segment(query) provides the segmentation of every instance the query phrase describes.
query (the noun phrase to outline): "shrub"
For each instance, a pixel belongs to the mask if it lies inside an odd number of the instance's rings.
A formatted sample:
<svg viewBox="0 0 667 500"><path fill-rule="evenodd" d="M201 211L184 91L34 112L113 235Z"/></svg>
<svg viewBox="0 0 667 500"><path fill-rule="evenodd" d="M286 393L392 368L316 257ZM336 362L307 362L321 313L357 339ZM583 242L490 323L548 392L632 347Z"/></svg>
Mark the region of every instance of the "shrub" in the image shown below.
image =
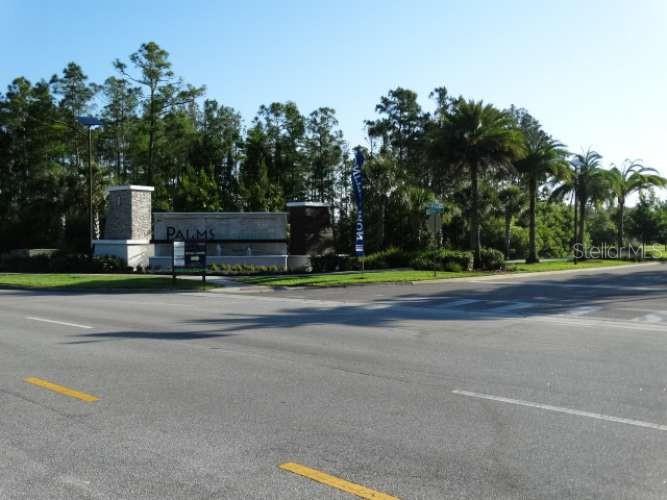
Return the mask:
<svg viewBox="0 0 667 500"><path fill-rule="evenodd" d="M30 273L49 272L49 266L50 256L41 255L33 257L23 256L9 256L3 257L0 261L0 271L9 272Z"/></svg>
<svg viewBox="0 0 667 500"><path fill-rule="evenodd" d="M93 266L100 267L98 272L107 273L123 273L126 269L126 265L124 261L117 257L111 256L97 256L92 258Z"/></svg>
<svg viewBox="0 0 667 500"><path fill-rule="evenodd" d="M329 254L311 257L312 272L321 273L343 271L360 270L363 258L363 265L365 270L373 270L410 267L412 261L416 255L416 252L403 250L395 247L391 247L387 249L359 258L354 256L344 255Z"/></svg>
<svg viewBox="0 0 667 500"><path fill-rule="evenodd" d="M86 254L72 254L61 252L57 252L50 255L40 255L31 257L23 256L12 256L3 258L0 262L0 271L11 272L36 273L123 273L127 271L125 263L119 258L111 256L97 256L91 257Z"/></svg>
<svg viewBox="0 0 667 500"><path fill-rule="evenodd" d="M341 256L334 254L324 254L326 255L312 256L310 260L312 269L312 271L317 273L338 271L339 259Z"/></svg>
<svg viewBox="0 0 667 500"><path fill-rule="evenodd" d="M210 274L229 275L269 274L277 274L283 272L278 266L267 266L243 264L219 264L213 263L208 266L208 271Z"/></svg>
<svg viewBox="0 0 667 500"><path fill-rule="evenodd" d="M409 267L412 260L415 256L417 252L408 251L393 247L388 248L388 249L374 253L364 257L364 268L369 270L374 269L385 269L394 268Z"/></svg>
<svg viewBox="0 0 667 500"><path fill-rule="evenodd" d="M463 268L459 263L455 262L452 262L448 263L445 270L450 272L454 272L458 273L463 272Z"/></svg>
<svg viewBox="0 0 667 500"><path fill-rule="evenodd" d="M357 270L361 268L360 261L356 257L347 255L325 254L326 255L315 256L311 257L311 263L312 271L316 273L321 273L341 271Z"/></svg>
<svg viewBox="0 0 667 500"><path fill-rule="evenodd" d="M661 249L652 248L648 249L644 252L644 259L649 260L654 260L663 262L667 260L667 251L659 250Z"/></svg>
<svg viewBox="0 0 667 500"><path fill-rule="evenodd" d="M410 263L411 267L421 270L448 271L455 272L470 271L473 269L474 257L471 252L458 251L442 249L436 249L434 250L428 250L420 253L413 258Z"/></svg>
<svg viewBox="0 0 667 500"><path fill-rule="evenodd" d="M476 263L475 269L478 269L488 271L502 270L504 267L504 257L503 253L495 249L489 248L482 248L480 252L479 259Z"/></svg>

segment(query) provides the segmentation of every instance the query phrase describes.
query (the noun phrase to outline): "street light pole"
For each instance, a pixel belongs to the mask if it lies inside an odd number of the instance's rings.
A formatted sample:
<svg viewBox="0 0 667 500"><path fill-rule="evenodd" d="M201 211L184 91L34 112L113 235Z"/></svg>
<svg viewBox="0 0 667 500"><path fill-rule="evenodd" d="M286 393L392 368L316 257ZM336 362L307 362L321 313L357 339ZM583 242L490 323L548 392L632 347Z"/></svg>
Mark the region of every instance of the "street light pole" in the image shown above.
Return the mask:
<svg viewBox="0 0 667 500"><path fill-rule="evenodd" d="M92 165L93 161L92 142L92 126L88 124L88 140L89 156L88 160L89 166L89 174L88 178L89 190L89 225L90 245L91 253L93 249L94 233L94 224L93 201L93 169Z"/></svg>
<svg viewBox="0 0 667 500"><path fill-rule="evenodd" d="M77 118L79 123L88 128L88 148L89 152L88 159L89 168L88 179L88 188L89 228L89 234L90 242L89 247L92 255L93 247L93 243L95 235L94 226L93 191L93 171L92 128L104 124L100 120L92 116L81 116Z"/></svg>

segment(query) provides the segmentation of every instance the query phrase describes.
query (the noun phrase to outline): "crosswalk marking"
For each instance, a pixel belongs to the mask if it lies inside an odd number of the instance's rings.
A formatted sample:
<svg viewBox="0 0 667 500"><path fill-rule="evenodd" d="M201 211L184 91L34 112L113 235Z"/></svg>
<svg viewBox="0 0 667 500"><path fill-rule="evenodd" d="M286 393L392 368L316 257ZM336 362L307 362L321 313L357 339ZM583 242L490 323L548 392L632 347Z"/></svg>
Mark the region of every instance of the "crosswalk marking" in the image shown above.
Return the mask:
<svg viewBox="0 0 667 500"><path fill-rule="evenodd" d="M553 316L543 315L530 317L530 321L540 322L582 328L595 328L602 332L604 332L611 328L618 329L634 330L639 331L664 333L665 329L663 324L655 324L644 322L635 322L627 320L611 320L592 317L587 318L581 317L569 317L565 315L557 315Z"/></svg>
<svg viewBox="0 0 667 500"><path fill-rule="evenodd" d="M521 310L534 307L539 304L532 303L528 302L524 302L516 301L517 302L512 302L506 305L489 309L488 311L492 313L504 313Z"/></svg>
<svg viewBox="0 0 667 500"><path fill-rule="evenodd" d="M458 298L454 296L438 295L395 297L378 296L375 300L361 302L342 300L330 300L284 297L253 296L257 301L280 302L288 304L314 304L320 307L334 310L345 307L358 307L370 311L378 311L390 308L402 309L435 317L463 316L474 314L481 318L505 315L509 318L529 315L533 318L561 324L578 324L586 326L599 323L612 326L616 323L620 328L639 329L656 329L667 320L667 311L658 311L645 314L640 316L614 319L594 314L604 310L603 306L589 305L567 308L566 304L571 301L541 295L533 297L528 300L501 300L490 298ZM230 299L247 300L247 296L229 293L225 296ZM550 310L549 306L558 306Z"/></svg>
<svg viewBox="0 0 667 500"><path fill-rule="evenodd" d="M462 299L460 300L445 304L446 307L449 308L455 307L459 307L476 303L483 302L483 300L479 299Z"/></svg>
<svg viewBox="0 0 667 500"><path fill-rule="evenodd" d="M638 317L632 319L632 321L636 321L650 323L661 323L664 319L660 316L655 314L648 314Z"/></svg>
<svg viewBox="0 0 667 500"><path fill-rule="evenodd" d="M441 296L426 296L424 297L402 297L382 299L378 302L389 303L418 303L425 302L423 303L436 302L440 302L451 299L451 297Z"/></svg>
<svg viewBox="0 0 667 500"><path fill-rule="evenodd" d="M578 317L588 315L592 313L596 312L602 309L601 307L597 306L580 306L582 307L577 307L569 310L563 313L564 315Z"/></svg>

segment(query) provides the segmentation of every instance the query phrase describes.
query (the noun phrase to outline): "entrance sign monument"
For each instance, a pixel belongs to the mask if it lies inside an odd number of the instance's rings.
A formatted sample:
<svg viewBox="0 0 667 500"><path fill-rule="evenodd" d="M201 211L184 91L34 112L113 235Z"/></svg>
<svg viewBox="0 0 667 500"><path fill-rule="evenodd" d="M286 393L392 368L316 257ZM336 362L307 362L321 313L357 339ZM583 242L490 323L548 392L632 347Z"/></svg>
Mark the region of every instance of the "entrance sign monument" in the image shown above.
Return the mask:
<svg viewBox="0 0 667 500"><path fill-rule="evenodd" d="M187 266L189 244L197 242L199 259L203 264L269 266L284 270L307 270L310 266L310 256L333 252L333 236L329 206L323 203L305 202L292 202L287 204L287 212L151 212L151 194L154 187L129 185L109 187L104 239L92 241L95 255L111 255L119 257L131 267L141 266L158 271L170 271ZM192 254L190 264L197 263L192 258L197 255ZM184 242L182 247L173 243ZM181 247L183 261L181 267Z"/></svg>
<svg viewBox="0 0 667 500"><path fill-rule="evenodd" d="M199 241L206 245L207 264L230 265L238 265L273 266L282 269L287 269L287 241L288 237L287 214L283 212L270 213L244 212L157 212L153 214L154 224L153 238L154 254L150 259L150 268L158 270L168 270L170 266L172 245L172 241Z"/></svg>

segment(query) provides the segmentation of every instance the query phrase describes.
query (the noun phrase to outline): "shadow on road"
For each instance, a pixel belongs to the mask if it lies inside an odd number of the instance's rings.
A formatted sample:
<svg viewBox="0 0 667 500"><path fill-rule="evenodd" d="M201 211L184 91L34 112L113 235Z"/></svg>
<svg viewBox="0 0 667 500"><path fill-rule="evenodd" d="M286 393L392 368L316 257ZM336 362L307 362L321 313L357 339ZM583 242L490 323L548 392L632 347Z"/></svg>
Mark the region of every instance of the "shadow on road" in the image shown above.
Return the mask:
<svg viewBox="0 0 667 500"><path fill-rule="evenodd" d="M401 294L364 303L319 306L316 301L300 307L296 301L274 312L263 314L226 313L216 317L206 317L184 321L192 327L177 332L132 331L89 333L76 336L84 342L118 339L145 339L178 341L225 337L246 332L268 329L288 329L319 325L332 325L356 327L389 327L401 322L425 320L432 321L485 321L525 317L566 314L571 311L602 307L615 303L639 303L644 301L665 300L663 309L667 309L667 272L661 269L620 275L611 273L579 276L568 279L534 279L506 284L487 282L483 284L460 283L460 288L453 283L435 292ZM258 298L248 294L249 303Z"/></svg>
<svg viewBox="0 0 667 500"><path fill-rule="evenodd" d="M178 331L166 332L144 331L122 331L106 332L78 335L75 337L79 338L84 337L89 340L73 341L64 344L71 345L84 344L89 343L121 339L167 340L172 341L182 341L202 339L219 338L230 336L233 333L225 333L213 331L199 330L201 331Z"/></svg>

